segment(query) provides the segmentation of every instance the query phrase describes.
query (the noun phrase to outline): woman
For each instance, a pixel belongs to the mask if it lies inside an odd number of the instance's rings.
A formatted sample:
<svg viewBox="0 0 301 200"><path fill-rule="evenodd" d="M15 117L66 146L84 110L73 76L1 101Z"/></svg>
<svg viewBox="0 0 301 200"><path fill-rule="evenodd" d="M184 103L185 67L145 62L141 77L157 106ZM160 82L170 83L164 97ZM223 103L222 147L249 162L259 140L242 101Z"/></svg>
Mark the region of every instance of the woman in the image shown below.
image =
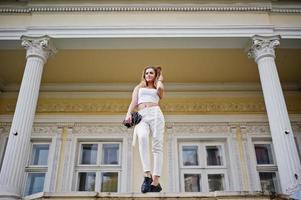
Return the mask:
<svg viewBox="0 0 301 200"><path fill-rule="evenodd" d="M132 100L129 106L125 121L130 122L131 120L131 113L136 107L141 115L142 115L142 119L140 123L135 126L134 137L137 135L139 143L139 148L140 156L144 172L144 180L141 187L141 193L152 192L160 192L162 189L159 180L162 171L163 155L163 139L165 123L164 117L158 104L160 99L162 99L164 90L163 81L163 77L162 72L160 67L147 66L143 71L143 72L140 84L136 86L132 94ZM150 132L152 137L152 151L154 159L154 165L153 174L151 171L149 153L149 142L148 142Z"/></svg>

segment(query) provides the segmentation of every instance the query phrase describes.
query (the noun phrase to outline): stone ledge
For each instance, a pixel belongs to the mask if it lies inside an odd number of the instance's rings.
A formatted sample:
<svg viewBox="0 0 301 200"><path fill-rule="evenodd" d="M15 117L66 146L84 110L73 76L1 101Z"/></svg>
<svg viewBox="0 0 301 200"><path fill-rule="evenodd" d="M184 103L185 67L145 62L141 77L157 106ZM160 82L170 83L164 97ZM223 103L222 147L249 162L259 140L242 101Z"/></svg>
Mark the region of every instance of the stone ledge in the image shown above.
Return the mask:
<svg viewBox="0 0 301 200"><path fill-rule="evenodd" d="M86 200L105 199L115 200L120 199L128 200L139 199L147 200L160 198L161 199L172 200L176 200L180 198L190 200L200 199L207 200L237 200L241 199L248 200L270 200L272 195L260 192L249 192L245 191L237 192L227 192L223 191L221 192L217 192L212 192L190 193L149 193L145 194L139 193L116 193L82 192L77 192L55 193L43 192L28 196L23 199L28 200L40 200L53 199L57 200L76 199ZM277 200L288 200L289 198L288 196L280 194L274 195L271 199Z"/></svg>

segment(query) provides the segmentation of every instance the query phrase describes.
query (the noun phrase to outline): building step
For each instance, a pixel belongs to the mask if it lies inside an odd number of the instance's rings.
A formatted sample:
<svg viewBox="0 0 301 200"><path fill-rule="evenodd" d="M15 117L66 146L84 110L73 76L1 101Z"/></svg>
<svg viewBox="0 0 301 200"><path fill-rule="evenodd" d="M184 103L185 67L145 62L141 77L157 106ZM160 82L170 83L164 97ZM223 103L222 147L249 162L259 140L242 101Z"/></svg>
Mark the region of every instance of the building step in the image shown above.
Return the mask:
<svg viewBox="0 0 301 200"><path fill-rule="evenodd" d="M164 200L179 200L177 199L186 200L241 200L239 199L246 200L271 200L269 199L278 200L288 200L289 198L288 196L279 194L270 194L259 192L211 192L205 193L201 192L197 193L150 193L143 194L141 193L118 193L80 192L51 193L47 192L42 192L23 198L26 200L74 200L72 199L79 200L153 200L157 199Z"/></svg>

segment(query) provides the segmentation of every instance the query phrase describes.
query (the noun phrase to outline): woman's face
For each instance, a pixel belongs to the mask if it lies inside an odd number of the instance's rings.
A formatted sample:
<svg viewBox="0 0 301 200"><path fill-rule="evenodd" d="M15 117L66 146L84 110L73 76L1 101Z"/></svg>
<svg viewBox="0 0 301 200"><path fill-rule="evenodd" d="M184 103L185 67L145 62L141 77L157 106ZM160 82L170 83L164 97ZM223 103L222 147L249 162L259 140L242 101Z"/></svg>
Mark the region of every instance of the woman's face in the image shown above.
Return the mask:
<svg viewBox="0 0 301 200"><path fill-rule="evenodd" d="M146 78L144 79L148 82L154 81L156 76L155 70L151 68L147 68L149 69L146 69L144 78Z"/></svg>

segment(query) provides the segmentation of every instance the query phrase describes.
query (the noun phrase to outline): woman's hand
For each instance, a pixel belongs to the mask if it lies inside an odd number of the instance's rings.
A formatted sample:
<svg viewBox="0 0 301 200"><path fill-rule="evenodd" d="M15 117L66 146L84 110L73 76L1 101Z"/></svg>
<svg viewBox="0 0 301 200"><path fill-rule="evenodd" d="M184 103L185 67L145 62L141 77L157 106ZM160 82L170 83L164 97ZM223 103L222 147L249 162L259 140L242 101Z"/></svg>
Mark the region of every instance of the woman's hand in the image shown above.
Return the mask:
<svg viewBox="0 0 301 200"><path fill-rule="evenodd" d="M157 80L159 81L163 81L164 80L163 76L163 72L161 71L160 70L160 74Z"/></svg>
<svg viewBox="0 0 301 200"><path fill-rule="evenodd" d="M132 118L131 113L127 113L126 117L125 118L125 122L130 123L132 122Z"/></svg>

